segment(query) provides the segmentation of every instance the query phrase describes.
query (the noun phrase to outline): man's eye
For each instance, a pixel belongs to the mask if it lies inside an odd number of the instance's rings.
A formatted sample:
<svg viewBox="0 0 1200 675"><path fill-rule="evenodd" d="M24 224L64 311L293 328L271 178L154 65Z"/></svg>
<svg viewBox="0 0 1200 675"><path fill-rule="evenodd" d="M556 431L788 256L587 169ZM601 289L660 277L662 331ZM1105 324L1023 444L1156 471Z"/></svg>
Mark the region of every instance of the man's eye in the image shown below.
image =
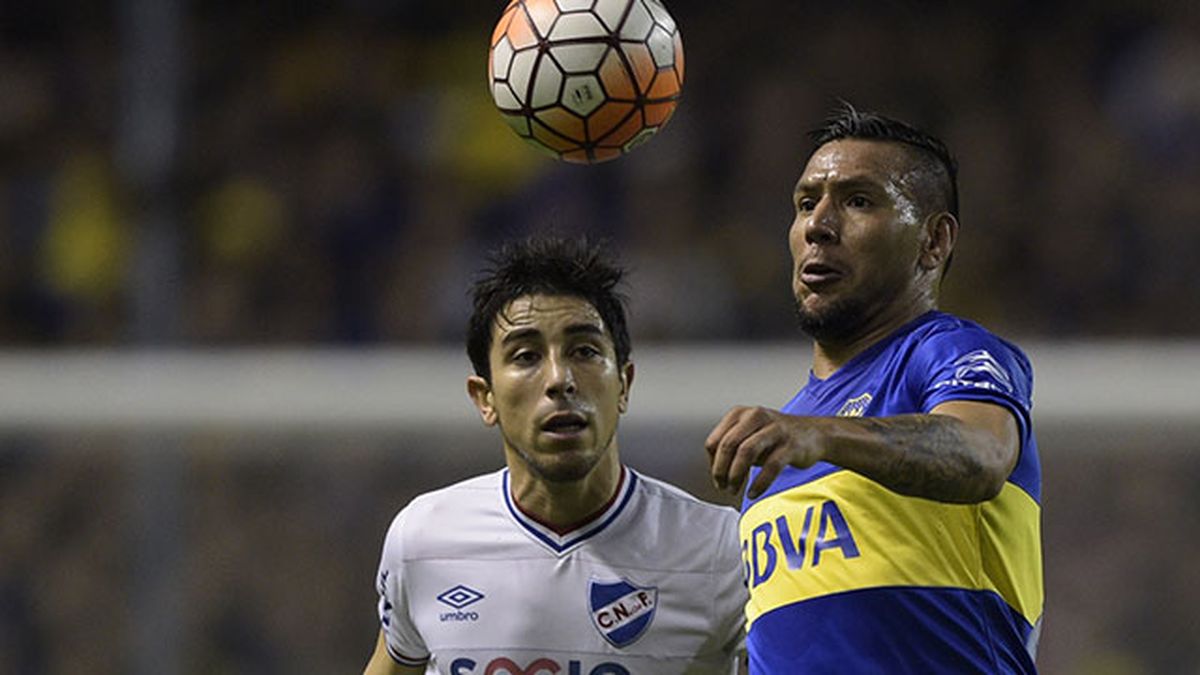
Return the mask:
<svg viewBox="0 0 1200 675"><path fill-rule="evenodd" d="M538 360L538 355L536 352L529 350L524 350L513 353L511 359L514 363L523 364L529 364L534 363Z"/></svg>
<svg viewBox="0 0 1200 675"><path fill-rule="evenodd" d="M796 204L796 211L803 213L811 212L816 206L816 200L811 198L802 198Z"/></svg>
<svg viewBox="0 0 1200 675"><path fill-rule="evenodd" d="M585 358L593 358L602 355L602 351L591 345L581 345L576 349L576 353Z"/></svg>
<svg viewBox="0 0 1200 675"><path fill-rule="evenodd" d="M854 195L847 200L847 205L853 208L869 208L872 204L871 200L862 195Z"/></svg>

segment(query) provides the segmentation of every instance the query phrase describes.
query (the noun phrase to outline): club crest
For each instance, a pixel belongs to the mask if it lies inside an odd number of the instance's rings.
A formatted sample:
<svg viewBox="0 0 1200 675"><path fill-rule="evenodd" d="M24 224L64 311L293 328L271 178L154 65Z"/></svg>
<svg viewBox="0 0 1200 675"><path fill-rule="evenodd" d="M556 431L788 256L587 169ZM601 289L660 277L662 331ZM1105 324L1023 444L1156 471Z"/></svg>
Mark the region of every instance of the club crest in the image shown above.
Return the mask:
<svg viewBox="0 0 1200 675"><path fill-rule="evenodd" d="M589 583L589 607L593 624L607 641L616 647L623 648L630 645L643 635L653 619L658 601L658 587L638 587L622 579L616 582L603 582L593 579Z"/></svg>
<svg viewBox="0 0 1200 675"><path fill-rule="evenodd" d="M874 397L869 393L865 393L861 395L847 400L836 415L840 417L862 417Z"/></svg>

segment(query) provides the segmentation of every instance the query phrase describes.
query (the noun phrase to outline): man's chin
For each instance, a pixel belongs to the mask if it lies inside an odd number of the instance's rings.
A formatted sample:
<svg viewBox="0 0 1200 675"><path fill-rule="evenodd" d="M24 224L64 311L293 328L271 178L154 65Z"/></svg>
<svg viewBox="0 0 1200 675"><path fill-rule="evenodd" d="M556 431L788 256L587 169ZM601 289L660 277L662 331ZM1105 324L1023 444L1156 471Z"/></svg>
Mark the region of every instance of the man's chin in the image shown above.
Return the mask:
<svg viewBox="0 0 1200 675"><path fill-rule="evenodd" d="M818 299L815 301L810 297L803 300L797 300L795 307L797 320L801 330L818 342L837 342L853 335L861 319L861 308L851 301L826 301Z"/></svg>
<svg viewBox="0 0 1200 675"><path fill-rule="evenodd" d="M568 483L582 480L590 474L599 461L599 456L583 450L567 450L557 452L549 456L533 457L524 457L525 463L534 474L545 481L555 483Z"/></svg>
<svg viewBox="0 0 1200 675"><path fill-rule="evenodd" d="M566 463L548 467L544 466L536 469L536 473L544 480L550 483L573 483L585 479L592 471L594 464L586 465L579 463Z"/></svg>

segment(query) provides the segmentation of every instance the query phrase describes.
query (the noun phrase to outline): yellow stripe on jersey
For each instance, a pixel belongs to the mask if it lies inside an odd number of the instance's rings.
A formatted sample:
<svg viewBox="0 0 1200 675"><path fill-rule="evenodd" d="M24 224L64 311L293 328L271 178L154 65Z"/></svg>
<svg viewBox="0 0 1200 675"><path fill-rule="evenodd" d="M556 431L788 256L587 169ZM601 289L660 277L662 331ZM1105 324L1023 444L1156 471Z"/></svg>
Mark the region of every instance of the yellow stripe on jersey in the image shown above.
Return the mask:
<svg viewBox="0 0 1200 675"><path fill-rule="evenodd" d="M998 497L982 504L960 505L902 496L856 473L842 470L771 496L751 506L741 517L740 532L743 556L751 598L746 610L749 625L764 613L780 607L839 592L891 586L954 588L995 591L1033 625L1041 615L1043 598L1040 539L1040 507L1026 492L1007 482Z"/></svg>
<svg viewBox="0 0 1200 675"><path fill-rule="evenodd" d="M1043 570L1040 505L1026 492L1014 484L1006 482L1000 494L995 498L980 505L981 517L981 554L987 589L994 590L1012 607L1022 614L1032 626L1041 618L1044 600Z"/></svg>

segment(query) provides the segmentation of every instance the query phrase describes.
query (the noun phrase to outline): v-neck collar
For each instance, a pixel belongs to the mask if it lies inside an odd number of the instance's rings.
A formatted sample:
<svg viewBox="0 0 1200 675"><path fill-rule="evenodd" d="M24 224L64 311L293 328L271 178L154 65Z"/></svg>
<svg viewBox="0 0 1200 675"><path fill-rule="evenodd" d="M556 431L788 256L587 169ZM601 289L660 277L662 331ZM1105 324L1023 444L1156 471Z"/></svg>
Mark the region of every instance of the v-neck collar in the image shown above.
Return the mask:
<svg viewBox="0 0 1200 675"><path fill-rule="evenodd" d="M607 529L624 510L631 499L638 479L636 472L622 465L621 482L615 494L606 507L586 520L575 525L568 531L561 533L522 510L517 504L511 492L509 469L503 469L501 485L504 502L510 515L519 527L541 544L560 556L570 551Z"/></svg>

